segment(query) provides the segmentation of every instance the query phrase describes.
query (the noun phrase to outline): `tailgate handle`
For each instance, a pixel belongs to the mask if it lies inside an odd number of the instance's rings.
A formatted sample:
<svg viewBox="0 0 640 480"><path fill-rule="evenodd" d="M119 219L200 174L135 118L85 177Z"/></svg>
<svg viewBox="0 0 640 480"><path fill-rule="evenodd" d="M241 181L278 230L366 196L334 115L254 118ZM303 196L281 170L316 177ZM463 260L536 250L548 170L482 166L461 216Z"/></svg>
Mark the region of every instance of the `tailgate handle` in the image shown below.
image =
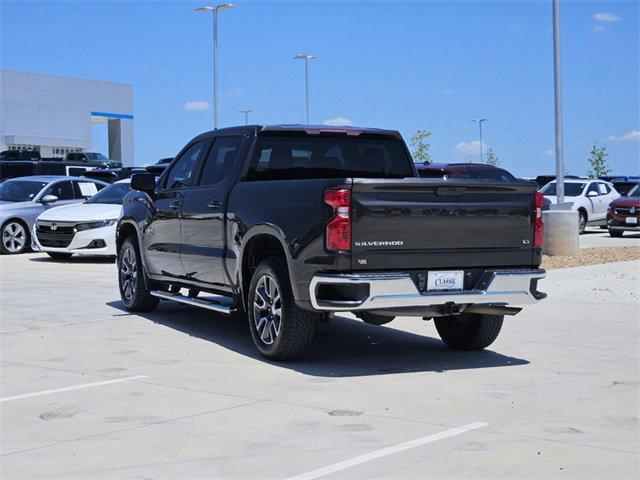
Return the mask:
<svg viewBox="0 0 640 480"><path fill-rule="evenodd" d="M466 191L466 187L437 187L436 191L436 195L441 196L459 196L463 195Z"/></svg>

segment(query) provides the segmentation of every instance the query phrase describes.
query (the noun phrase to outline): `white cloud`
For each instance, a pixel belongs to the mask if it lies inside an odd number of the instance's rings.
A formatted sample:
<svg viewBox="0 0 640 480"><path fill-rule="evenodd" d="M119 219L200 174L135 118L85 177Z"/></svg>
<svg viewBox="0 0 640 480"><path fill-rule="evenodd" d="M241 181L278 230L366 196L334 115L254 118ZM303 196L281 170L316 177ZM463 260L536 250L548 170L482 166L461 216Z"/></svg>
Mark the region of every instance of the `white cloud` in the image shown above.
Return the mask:
<svg viewBox="0 0 640 480"><path fill-rule="evenodd" d="M606 31L606 28L602 25L595 25L591 30L598 33Z"/></svg>
<svg viewBox="0 0 640 480"><path fill-rule="evenodd" d="M333 126L353 126L354 124L352 120L342 117L337 117L335 118L329 119L323 122L324 125Z"/></svg>
<svg viewBox="0 0 640 480"><path fill-rule="evenodd" d="M453 94L453 90L450 88L445 88L442 92L443 95L451 95Z"/></svg>
<svg viewBox="0 0 640 480"><path fill-rule="evenodd" d="M632 130L626 134L619 136L611 136L607 137L607 140L610 141L618 142L629 141L640 140L640 130Z"/></svg>
<svg viewBox="0 0 640 480"><path fill-rule="evenodd" d="M470 142L459 142L453 149L452 153L456 155L466 155L464 156L473 155L480 155L480 140L475 140ZM484 143L483 148L485 152L489 146Z"/></svg>
<svg viewBox="0 0 640 480"><path fill-rule="evenodd" d="M554 157L555 155L555 151L550 149L549 149L545 151L545 155L549 157Z"/></svg>
<svg viewBox="0 0 640 480"><path fill-rule="evenodd" d="M523 30L526 28L526 24L523 22L519 22L508 25L508 29L511 31L516 31Z"/></svg>
<svg viewBox="0 0 640 480"><path fill-rule="evenodd" d="M205 101L189 101L185 103L184 108L187 110L208 110L210 106L209 102Z"/></svg>
<svg viewBox="0 0 640 480"><path fill-rule="evenodd" d="M227 92L226 96L232 97L236 97L243 96L245 93L243 89L238 87L228 92Z"/></svg>
<svg viewBox="0 0 640 480"><path fill-rule="evenodd" d="M620 17L616 14L609 12L601 12L594 14L593 18L598 21L605 22L616 22L620 20Z"/></svg>

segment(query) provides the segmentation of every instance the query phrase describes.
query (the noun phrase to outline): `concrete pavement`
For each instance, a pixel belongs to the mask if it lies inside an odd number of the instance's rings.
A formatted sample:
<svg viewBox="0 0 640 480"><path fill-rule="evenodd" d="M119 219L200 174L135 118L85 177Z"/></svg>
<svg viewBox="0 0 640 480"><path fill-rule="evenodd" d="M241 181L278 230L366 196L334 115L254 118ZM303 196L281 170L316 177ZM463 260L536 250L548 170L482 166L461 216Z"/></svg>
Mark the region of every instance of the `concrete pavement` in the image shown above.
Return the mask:
<svg viewBox="0 0 640 480"><path fill-rule="evenodd" d="M30 478L90 479L97 478L361 479L466 478L636 478L639 466L638 327L640 261L551 271L539 287L549 293L549 299L505 321L502 334L489 350L481 352L450 352L440 343L432 323L416 318L401 318L384 327L369 326L346 315L321 331L310 355L299 362L273 364L256 355L245 323L165 301L153 314L133 315L120 308L114 264L74 259L59 264L38 253L14 257L0 256L1 303L0 478ZM478 422L488 424L451 435L453 430ZM419 441L406 448L393 448L414 440Z"/></svg>

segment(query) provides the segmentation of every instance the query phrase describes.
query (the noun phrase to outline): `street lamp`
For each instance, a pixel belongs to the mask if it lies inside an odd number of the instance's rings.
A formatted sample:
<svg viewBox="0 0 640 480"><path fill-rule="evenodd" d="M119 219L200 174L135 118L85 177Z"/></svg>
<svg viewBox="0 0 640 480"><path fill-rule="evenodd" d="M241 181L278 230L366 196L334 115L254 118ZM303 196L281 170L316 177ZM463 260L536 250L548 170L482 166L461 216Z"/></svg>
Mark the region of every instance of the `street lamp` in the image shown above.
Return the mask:
<svg viewBox="0 0 640 480"><path fill-rule="evenodd" d="M565 198L564 179L563 145L562 102L562 81L561 68L560 45L560 11L559 0L553 0L552 4L553 12L553 46L554 68L554 92L555 114L555 140L557 205L563 205Z"/></svg>
<svg viewBox="0 0 640 480"><path fill-rule="evenodd" d="M480 148L480 164L484 163L483 162L483 144L482 127L482 123L487 121L487 119L485 118L479 118L472 120L480 125L479 126Z"/></svg>
<svg viewBox="0 0 640 480"><path fill-rule="evenodd" d="M292 57L295 59L300 59L304 60L305 68L305 88L306 110L306 123L309 124L309 93L308 70L308 61L316 58L318 58L312 55L299 54Z"/></svg>
<svg viewBox="0 0 640 480"><path fill-rule="evenodd" d="M253 110L246 109L244 110L239 110L238 113L244 114L245 118L245 125L248 125L248 116L252 111Z"/></svg>
<svg viewBox="0 0 640 480"><path fill-rule="evenodd" d="M214 79L213 96L214 129L218 129L218 102L217 67L217 24L218 10L221 10L235 7L235 5L230 3L225 4L221 4L214 6L201 7L194 10L196 12L213 12L213 75Z"/></svg>

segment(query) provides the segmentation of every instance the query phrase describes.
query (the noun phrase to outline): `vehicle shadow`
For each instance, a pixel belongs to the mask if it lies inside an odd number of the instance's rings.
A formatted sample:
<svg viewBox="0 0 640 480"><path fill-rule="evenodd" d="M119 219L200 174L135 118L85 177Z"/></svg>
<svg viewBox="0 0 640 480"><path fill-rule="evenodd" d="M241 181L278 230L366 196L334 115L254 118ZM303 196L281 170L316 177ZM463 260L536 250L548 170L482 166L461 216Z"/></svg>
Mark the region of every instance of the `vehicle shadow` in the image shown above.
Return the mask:
<svg viewBox="0 0 640 480"><path fill-rule="evenodd" d="M373 326L360 321L344 317L335 317L330 326L321 326L312 349L303 359L289 362L273 362L261 357L253 345L246 320L239 317L228 317L194 307L161 302L160 306L152 313L140 314L145 318L159 324L219 345L232 351L275 366L296 371L307 375L323 377L344 377L378 375L414 372L441 372L453 370L511 366L529 364L527 360L503 355L489 350L470 352L452 352L438 339L412 333L385 326ZM113 301L106 304L132 315L125 310L120 301Z"/></svg>
<svg viewBox="0 0 640 480"><path fill-rule="evenodd" d="M63 259L54 259L45 254L41 256L29 258L29 261L36 262L58 264L114 264L116 259L112 257L86 256L73 256L69 258Z"/></svg>

